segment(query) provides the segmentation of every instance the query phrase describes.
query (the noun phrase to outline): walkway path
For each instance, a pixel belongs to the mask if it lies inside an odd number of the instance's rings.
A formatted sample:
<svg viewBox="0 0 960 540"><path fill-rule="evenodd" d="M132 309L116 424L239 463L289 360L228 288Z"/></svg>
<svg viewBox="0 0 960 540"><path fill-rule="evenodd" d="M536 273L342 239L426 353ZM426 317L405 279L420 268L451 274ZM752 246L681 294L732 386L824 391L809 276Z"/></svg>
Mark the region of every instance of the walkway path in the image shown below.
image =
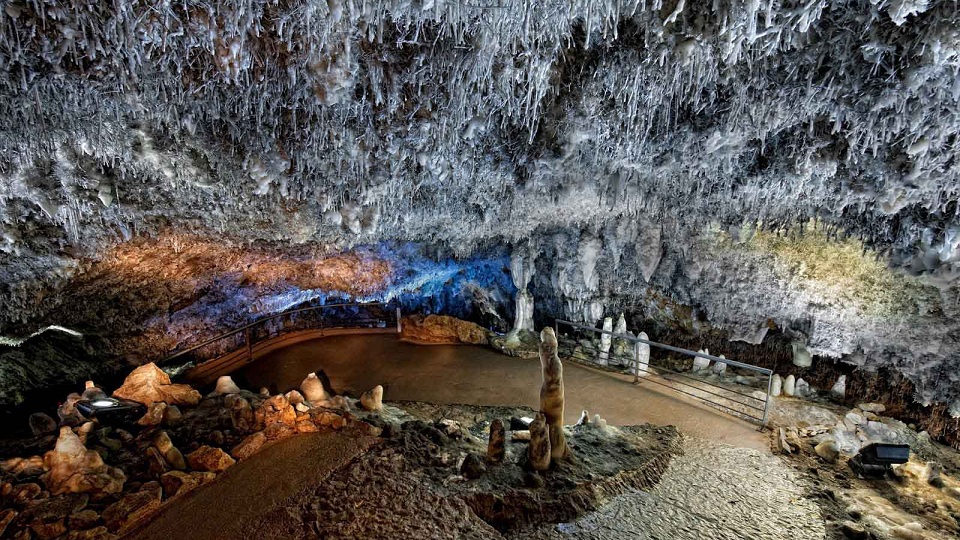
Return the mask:
<svg viewBox="0 0 960 540"><path fill-rule="evenodd" d="M537 408L541 374L539 360L508 357L485 347L475 346L416 345L400 341L393 335L339 336L299 343L269 354L234 375L236 379L254 389L264 385L280 391L296 388L307 373L323 369L336 391L357 395L377 384L385 386L385 400L414 400L438 403L458 403L478 405L525 405ZM567 362L565 366L566 423L575 423L583 409L599 414L613 424L626 425L648 422L661 425L675 425L686 434L736 446L767 450L767 439L753 424L727 415L701 403L654 384L632 385L632 378Z"/></svg>
<svg viewBox="0 0 960 540"><path fill-rule="evenodd" d="M213 482L185 495L183 499L167 506L140 529L132 531L125 538L132 540L220 540L258 537L250 528L276 506L308 486L315 485L365 451L376 438L359 438L335 433L299 435L269 446L248 459L234 466Z"/></svg>

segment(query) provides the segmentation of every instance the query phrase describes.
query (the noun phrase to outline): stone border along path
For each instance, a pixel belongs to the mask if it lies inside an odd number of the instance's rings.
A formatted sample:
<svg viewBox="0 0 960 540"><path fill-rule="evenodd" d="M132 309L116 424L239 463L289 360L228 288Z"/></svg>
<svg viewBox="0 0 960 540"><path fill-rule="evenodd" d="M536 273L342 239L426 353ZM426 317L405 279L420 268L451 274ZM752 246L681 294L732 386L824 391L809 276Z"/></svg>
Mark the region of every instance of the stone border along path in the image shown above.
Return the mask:
<svg viewBox="0 0 960 540"><path fill-rule="evenodd" d="M238 382L252 388L274 385L279 391L297 387L305 373L323 370L336 391L356 395L378 384L384 385L384 401L421 401L441 404L502 405L539 407L540 360L507 356L487 347L468 345L440 345L422 346L404 342L391 335L367 335L363 336L337 336L298 343L271 353L235 373ZM677 426L684 434L737 446L769 452L768 436L758 431L756 425L721 412L705 404L653 384L632 385L632 377L567 362L564 366L566 402L565 423L572 424L578 420L582 409L597 413L614 425L652 424Z"/></svg>

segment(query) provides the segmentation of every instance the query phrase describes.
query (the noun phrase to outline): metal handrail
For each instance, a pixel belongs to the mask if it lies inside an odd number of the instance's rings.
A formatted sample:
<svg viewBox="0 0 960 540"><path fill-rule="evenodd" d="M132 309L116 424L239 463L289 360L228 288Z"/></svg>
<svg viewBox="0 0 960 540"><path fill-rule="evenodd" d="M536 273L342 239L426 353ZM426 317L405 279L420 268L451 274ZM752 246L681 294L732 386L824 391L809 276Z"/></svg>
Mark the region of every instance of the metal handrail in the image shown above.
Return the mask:
<svg viewBox="0 0 960 540"><path fill-rule="evenodd" d="M195 351L216 342L249 330L254 327L282 317L309 311L314 311L332 308L351 307L388 306L390 303L378 302L371 302L369 303L347 303L327 304L286 310L257 320L237 328L211 338L181 351L179 351L163 359L159 364L164 365L177 358ZM397 307L397 315L398 333L400 330L400 311ZM249 335L246 335L248 347L252 345L249 341Z"/></svg>
<svg viewBox="0 0 960 540"><path fill-rule="evenodd" d="M761 431L766 427L771 399L773 370L678 347L673 346L625 334L621 334L591 326L560 319L555 319L555 330L559 338L559 328L561 324L580 330L609 335L612 337L634 343L634 382L640 382L640 372L639 349L636 344L643 344L690 356L704 358L730 366L760 373L768 377L767 391L764 399L749 395L701 380L695 379L684 374L665 368L658 367L657 369L717 388L723 391L764 402L762 418L758 418L742 411L738 411L730 407L680 389L651 379L649 381L668 387L678 392L695 397L711 404L743 416L759 421ZM741 406L757 410L761 409L734 399L688 383L671 378L665 378L671 382L691 387L698 391L719 397ZM649 373L649 369L645 369L645 373Z"/></svg>

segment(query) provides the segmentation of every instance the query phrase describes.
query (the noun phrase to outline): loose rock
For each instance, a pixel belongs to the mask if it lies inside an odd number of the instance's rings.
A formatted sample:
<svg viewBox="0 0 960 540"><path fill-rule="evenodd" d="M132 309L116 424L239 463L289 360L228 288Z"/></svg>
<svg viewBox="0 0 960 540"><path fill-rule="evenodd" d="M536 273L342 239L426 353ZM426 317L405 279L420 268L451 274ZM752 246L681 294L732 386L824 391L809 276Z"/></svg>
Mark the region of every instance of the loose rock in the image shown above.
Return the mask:
<svg viewBox="0 0 960 540"><path fill-rule="evenodd" d="M173 443L166 431L160 431L154 436L153 443L153 447L158 450L166 462L173 468L178 470L182 470L186 469L186 462L182 453Z"/></svg>
<svg viewBox="0 0 960 540"><path fill-rule="evenodd" d="M168 498L184 494L214 479L217 474L210 472L194 472L172 471L163 475L160 479L165 494Z"/></svg>
<svg viewBox="0 0 960 540"><path fill-rule="evenodd" d="M116 532L135 523L156 511L161 506L162 488L159 482L150 482L143 485L139 491L128 495L106 508L102 516L108 530L112 532Z"/></svg>
<svg viewBox="0 0 960 540"><path fill-rule="evenodd" d="M239 461L246 459L260 450L267 441L266 435L262 432L257 432L248 436L231 450L232 457Z"/></svg>
<svg viewBox="0 0 960 540"><path fill-rule="evenodd" d="M481 456L475 453L468 453L461 466L460 471L461 475L468 479L476 479L486 473L486 467Z"/></svg>
<svg viewBox="0 0 960 540"><path fill-rule="evenodd" d="M115 493L120 492L126 479L122 470L107 466L97 452L86 449L78 436L68 427L62 427L55 448L44 455L44 464L50 470L42 476L42 480L52 494L101 491L107 493Z"/></svg>
<svg viewBox="0 0 960 540"><path fill-rule="evenodd" d="M225 452L222 449L204 445L186 456L188 463L192 469L199 471L222 472L237 462Z"/></svg>
<svg viewBox="0 0 960 540"><path fill-rule="evenodd" d="M41 436L56 433L58 429L58 426L56 421L48 415L43 413L32 413L29 418L29 426L34 436Z"/></svg>
<svg viewBox="0 0 960 540"><path fill-rule="evenodd" d="M834 463L838 460L840 453L839 447L835 441L831 439L827 439L816 445L815 450L816 454L829 463Z"/></svg>
<svg viewBox="0 0 960 540"><path fill-rule="evenodd" d="M134 369L125 379L123 385L113 393L114 397L135 401L148 406L155 402L164 402L168 404L196 406L201 398L200 393L188 385L180 384L172 384L169 376L152 363Z"/></svg>
<svg viewBox="0 0 960 540"><path fill-rule="evenodd" d="M137 423L142 426L155 426L160 425L163 421L168 405L163 402L155 402L147 406L147 412L139 419Z"/></svg>

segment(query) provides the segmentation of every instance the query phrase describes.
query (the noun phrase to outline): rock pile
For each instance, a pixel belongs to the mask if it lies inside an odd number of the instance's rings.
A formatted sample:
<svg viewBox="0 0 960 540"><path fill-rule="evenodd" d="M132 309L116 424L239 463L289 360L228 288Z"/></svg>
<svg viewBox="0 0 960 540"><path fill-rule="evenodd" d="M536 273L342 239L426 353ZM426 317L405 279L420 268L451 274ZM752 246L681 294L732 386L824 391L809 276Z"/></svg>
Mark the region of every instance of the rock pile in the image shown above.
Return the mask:
<svg viewBox="0 0 960 540"><path fill-rule="evenodd" d="M0 538L113 538L130 530L135 524L151 516L172 498L178 497L210 481L240 460L248 459L271 441L303 433L354 428L364 435L377 435L380 431L347 412L354 402L345 396L329 397L314 373L307 377L300 389L277 395L260 395L241 389L228 375L219 379L214 390L205 398L189 385L172 383L169 377L152 363L135 369L112 395L147 405L147 413L122 425L106 425L96 418L84 418L75 405L82 399L107 398L107 394L90 381L83 393L72 393L58 410L59 421L41 413L32 415L28 421L34 438L20 445L26 449L43 444L54 445L46 454L12 458L0 462ZM382 387L376 386L360 400L365 410L383 412Z"/></svg>

